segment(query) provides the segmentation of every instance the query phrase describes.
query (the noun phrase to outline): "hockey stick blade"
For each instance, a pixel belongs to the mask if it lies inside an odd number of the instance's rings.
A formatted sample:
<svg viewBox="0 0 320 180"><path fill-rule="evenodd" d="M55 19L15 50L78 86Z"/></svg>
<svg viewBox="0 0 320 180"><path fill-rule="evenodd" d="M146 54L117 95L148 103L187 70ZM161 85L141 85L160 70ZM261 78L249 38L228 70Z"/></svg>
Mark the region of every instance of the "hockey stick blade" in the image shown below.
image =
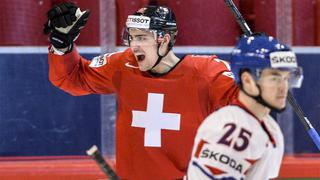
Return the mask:
<svg viewBox="0 0 320 180"><path fill-rule="evenodd" d="M100 168L109 179L110 180L120 180L120 179L110 166L107 163L98 149L96 145L94 145L88 150L86 151L87 155L91 156L99 166Z"/></svg>
<svg viewBox="0 0 320 180"><path fill-rule="evenodd" d="M296 101L291 92L289 90L287 99L293 108L293 110L297 116L300 121L301 121L308 133L310 137L313 141L317 147L320 152L320 137L316 130L314 129L312 125L308 119L304 114L299 105ZM236 7L232 0L224 0L226 5L232 13L236 19L237 22L240 26L245 35L249 36L253 34L245 20Z"/></svg>

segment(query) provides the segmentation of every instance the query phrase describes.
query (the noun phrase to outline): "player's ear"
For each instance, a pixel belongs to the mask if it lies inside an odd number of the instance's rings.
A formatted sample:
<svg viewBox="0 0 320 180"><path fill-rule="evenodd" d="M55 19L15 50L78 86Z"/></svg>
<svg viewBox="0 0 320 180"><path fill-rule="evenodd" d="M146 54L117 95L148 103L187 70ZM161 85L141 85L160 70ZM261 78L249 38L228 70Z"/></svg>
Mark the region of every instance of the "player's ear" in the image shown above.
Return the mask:
<svg viewBox="0 0 320 180"><path fill-rule="evenodd" d="M171 38L169 34L165 34L162 38L158 39L158 41L160 44L160 53L161 55L165 54L168 50Z"/></svg>
<svg viewBox="0 0 320 180"><path fill-rule="evenodd" d="M171 40L171 36L169 34L165 34L163 37L159 37L158 39L158 43L162 44L160 45L165 45L169 44L170 40Z"/></svg>
<svg viewBox="0 0 320 180"><path fill-rule="evenodd" d="M165 34L164 37L164 43L168 44L170 42L171 38L172 37L168 34Z"/></svg>
<svg viewBox="0 0 320 180"><path fill-rule="evenodd" d="M252 95L254 95L254 96L259 94L259 90L256 84L255 80L251 74L250 72L246 71L242 73L241 74L240 79L241 77L242 88L248 93Z"/></svg>

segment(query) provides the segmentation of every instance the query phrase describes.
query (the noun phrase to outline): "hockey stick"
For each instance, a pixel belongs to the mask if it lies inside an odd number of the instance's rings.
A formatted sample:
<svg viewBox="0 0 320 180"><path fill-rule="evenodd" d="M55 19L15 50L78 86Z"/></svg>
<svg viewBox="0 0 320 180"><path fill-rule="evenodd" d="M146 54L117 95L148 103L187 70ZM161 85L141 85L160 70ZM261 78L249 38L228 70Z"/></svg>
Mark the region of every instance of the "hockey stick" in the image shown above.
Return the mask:
<svg viewBox="0 0 320 180"><path fill-rule="evenodd" d="M308 133L311 138L316 145L318 149L319 151L320 149L320 138L318 133L314 128L308 119L304 114L304 113L290 91L289 90L287 99L291 105L295 113L304 126ZM245 35L249 36L253 34L246 22L236 7L232 0L223 0L225 1L225 3L236 19L237 22L240 26Z"/></svg>
<svg viewBox="0 0 320 180"><path fill-rule="evenodd" d="M88 150L87 151L87 155L91 156L96 162L99 166L100 168L109 179L110 180L120 180L120 179L113 170L107 163L104 159L97 147L98 146L94 145Z"/></svg>

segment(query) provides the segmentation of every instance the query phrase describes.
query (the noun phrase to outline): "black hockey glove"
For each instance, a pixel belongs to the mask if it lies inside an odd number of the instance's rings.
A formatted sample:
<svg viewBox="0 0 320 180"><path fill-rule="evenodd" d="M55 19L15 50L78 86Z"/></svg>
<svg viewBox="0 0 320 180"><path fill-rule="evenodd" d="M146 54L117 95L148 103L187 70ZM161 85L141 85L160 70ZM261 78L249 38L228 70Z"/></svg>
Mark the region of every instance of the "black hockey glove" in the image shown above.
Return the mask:
<svg viewBox="0 0 320 180"><path fill-rule="evenodd" d="M91 11L88 10L81 12L80 8L75 5L75 4L70 2L66 2L58 5L56 5L47 12L48 21L44 24L44 33L49 35L49 39L51 43L54 47L67 53L72 51L73 46L73 42L76 40L80 33L80 29L84 27L87 21Z"/></svg>

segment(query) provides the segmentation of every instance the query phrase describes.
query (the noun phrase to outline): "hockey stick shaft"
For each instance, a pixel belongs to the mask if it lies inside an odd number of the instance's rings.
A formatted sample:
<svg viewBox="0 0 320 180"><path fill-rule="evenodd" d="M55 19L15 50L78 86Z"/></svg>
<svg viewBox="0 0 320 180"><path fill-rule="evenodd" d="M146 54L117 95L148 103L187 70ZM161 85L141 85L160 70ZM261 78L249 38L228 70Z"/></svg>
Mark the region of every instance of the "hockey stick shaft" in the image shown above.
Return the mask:
<svg viewBox="0 0 320 180"><path fill-rule="evenodd" d="M296 101L291 92L289 90L287 100L288 100L297 116L304 126L308 133L311 138L316 145L318 149L319 151L320 149L320 137L318 133L312 125L308 119L305 115L298 103Z"/></svg>
<svg viewBox="0 0 320 180"><path fill-rule="evenodd" d="M251 30L243 17L240 13L236 6L235 5L232 0L225 0L225 3L236 19L236 20L239 25L241 29L244 33L245 35L249 36L253 34Z"/></svg>
<svg viewBox="0 0 320 180"><path fill-rule="evenodd" d="M100 168L109 179L110 180L120 180L120 179L110 166L107 163L98 149L97 146L93 145L88 151L87 149L87 154L93 158L99 166Z"/></svg>
<svg viewBox="0 0 320 180"><path fill-rule="evenodd" d="M288 100L292 107L299 120L301 121L308 133L311 138L316 145L319 151L320 149L320 137L318 133L314 128L308 119L304 114L304 113L290 91L288 93L287 101ZM236 19L237 22L240 26L245 35L249 36L253 34L248 25L241 14L240 13L235 5L232 0L223 0L225 1L225 3Z"/></svg>

